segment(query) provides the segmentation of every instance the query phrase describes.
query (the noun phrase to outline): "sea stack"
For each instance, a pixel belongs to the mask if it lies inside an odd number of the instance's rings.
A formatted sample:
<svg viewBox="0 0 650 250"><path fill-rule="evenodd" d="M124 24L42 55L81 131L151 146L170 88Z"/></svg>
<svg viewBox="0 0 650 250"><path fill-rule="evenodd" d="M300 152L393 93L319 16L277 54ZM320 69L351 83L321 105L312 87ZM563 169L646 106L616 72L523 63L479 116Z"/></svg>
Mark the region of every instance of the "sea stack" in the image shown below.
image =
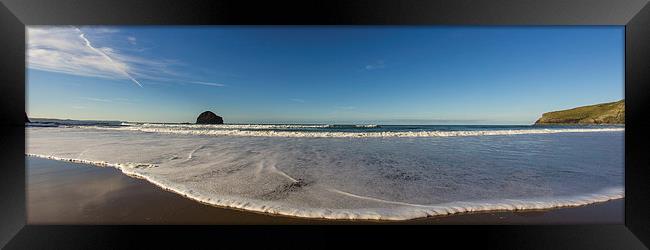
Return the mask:
<svg viewBox="0 0 650 250"><path fill-rule="evenodd" d="M210 111L206 111L202 113L197 117L196 124L223 124L223 118Z"/></svg>

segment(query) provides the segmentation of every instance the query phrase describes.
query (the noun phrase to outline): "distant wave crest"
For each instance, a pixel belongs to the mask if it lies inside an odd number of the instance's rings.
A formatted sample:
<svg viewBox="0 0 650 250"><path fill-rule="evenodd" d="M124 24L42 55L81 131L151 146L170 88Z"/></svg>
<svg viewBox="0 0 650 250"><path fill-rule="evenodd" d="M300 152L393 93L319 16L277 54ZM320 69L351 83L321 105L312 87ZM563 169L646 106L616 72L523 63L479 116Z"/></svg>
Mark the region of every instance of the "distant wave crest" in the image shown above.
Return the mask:
<svg viewBox="0 0 650 250"><path fill-rule="evenodd" d="M175 124L153 123L132 123L124 122L120 125L124 126L153 127L161 127L180 128L195 129L266 129L270 130L277 129L299 129L322 128L351 129L358 128L380 128L380 125L372 124L354 124L350 125L342 124Z"/></svg>
<svg viewBox="0 0 650 250"><path fill-rule="evenodd" d="M287 131L281 129L298 128L322 128L332 125L194 125L172 124L140 124L117 127L87 126L82 128L108 129L111 130L134 131L169 134L192 135L219 136L241 136L264 137L305 137L328 138L350 138L403 137L443 137L466 136L484 136L538 134L567 133L606 132L617 132L624 131L624 128L542 128L520 129L494 130L487 129L483 130L447 131L363 131L359 132L335 131L311 131L307 130ZM376 125L346 125L350 126L378 126Z"/></svg>

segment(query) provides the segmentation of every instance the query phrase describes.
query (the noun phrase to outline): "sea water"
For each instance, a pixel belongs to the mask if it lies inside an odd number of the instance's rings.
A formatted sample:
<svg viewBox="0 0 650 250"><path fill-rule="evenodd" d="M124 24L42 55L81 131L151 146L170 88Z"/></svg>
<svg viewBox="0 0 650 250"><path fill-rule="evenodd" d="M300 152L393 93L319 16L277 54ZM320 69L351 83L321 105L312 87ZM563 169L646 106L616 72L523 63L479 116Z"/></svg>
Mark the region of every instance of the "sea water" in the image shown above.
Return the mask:
<svg viewBox="0 0 650 250"><path fill-rule="evenodd" d="M434 126L406 125L246 124L202 125L180 124L126 123L81 124L77 123L48 123L52 126L31 125L26 128L26 155L114 167L129 175L147 180L161 187L199 201L215 205L269 213L312 218L399 220L472 211L538 209L589 204L624 197L624 126Z"/></svg>

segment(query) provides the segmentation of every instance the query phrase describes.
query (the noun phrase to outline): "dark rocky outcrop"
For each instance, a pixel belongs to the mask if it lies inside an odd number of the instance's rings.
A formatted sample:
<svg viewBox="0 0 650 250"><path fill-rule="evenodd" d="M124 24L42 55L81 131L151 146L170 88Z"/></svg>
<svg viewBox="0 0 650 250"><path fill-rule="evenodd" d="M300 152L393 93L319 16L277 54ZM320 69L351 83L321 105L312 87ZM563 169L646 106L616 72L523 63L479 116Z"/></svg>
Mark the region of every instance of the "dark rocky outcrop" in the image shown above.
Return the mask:
<svg viewBox="0 0 650 250"><path fill-rule="evenodd" d="M541 118L535 122L536 125L547 124L625 124L625 104L624 99L620 101L579 107L571 109L544 113Z"/></svg>
<svg viewBox="0 0 650 250"><path fill-rule="evenodd" d="M31 122L28 117L25 111L25 117L24 115L25 123L30 123Z"/></svg>
<svg viewBox="0 0 650 250"><path fill-rule="evenodd" d="M206 111L202 113L197 117L196 124L223 124L223 118L210 111Z"/></svg>

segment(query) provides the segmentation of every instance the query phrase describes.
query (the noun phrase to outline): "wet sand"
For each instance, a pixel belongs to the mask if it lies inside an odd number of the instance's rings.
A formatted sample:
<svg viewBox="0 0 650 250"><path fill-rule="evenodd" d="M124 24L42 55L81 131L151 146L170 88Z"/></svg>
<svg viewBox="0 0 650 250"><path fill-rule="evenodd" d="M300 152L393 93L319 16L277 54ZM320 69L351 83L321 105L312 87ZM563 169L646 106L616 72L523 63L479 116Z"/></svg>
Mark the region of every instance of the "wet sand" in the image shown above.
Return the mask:
<svg viewBox="0 0 650 250"><path fill-rule="evenodd" d="M624 220L624 199L620 199L578 207L558 208L549 210L466 213L447 216L441 216L402 221L363 221L308 219L266 214L226 208L222 208L200 203L160 188L144 180L133 178L125 175L116 169L30 157L26 157L27 195L27 224L34 224L436 224L622 224Z"/></svg>

